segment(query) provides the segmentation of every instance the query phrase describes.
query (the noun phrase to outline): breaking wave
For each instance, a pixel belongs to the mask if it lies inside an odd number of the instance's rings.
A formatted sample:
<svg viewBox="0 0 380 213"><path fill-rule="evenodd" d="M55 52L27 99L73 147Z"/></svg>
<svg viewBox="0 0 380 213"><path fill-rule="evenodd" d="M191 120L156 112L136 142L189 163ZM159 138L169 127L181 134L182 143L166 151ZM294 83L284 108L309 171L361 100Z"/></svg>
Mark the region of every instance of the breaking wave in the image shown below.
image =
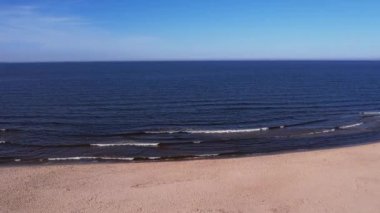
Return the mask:
<svg viewBox="0 0 380 213"><path fill-rule="evenodd" d="M329 129L327 129L319 131L309 133L309 135L320 134L322 134L334 132L340 130L344 130L354 128L360 126L364 124L363 122L358 122L360 123L357 123L346 125L341 126Z"/></svg>
<svg viewBox="0 0 380 213"><path fill-rule="evenodd" d="M84 160L113 160L128 161L132 161L135 159L132 157L65 157L63 158L49 158L46 160L51 161L67 161Z"/></svg>
<svg viewBox="0 0 380 213"><path fill-rule="evenodd" d="M269 130L269 127L264 127L262 128L244 129L236 129L218 130L193 130L185 131L186 133L195 134L220 134L237 133L245 133L254 132L265 131Z"/></svg>
<svg viewBox="0 0 380 213"><path fill-rule="evenodd" d="M122 146L133 146L150 147L157 147L161 144L159 143L114 143L112 144L90 144L90 146L103 147Z"/></svg>
<svg viewBox="0 0 380 213"><path fill-rule="evenodd" d="M363 122L359 122L359 123L352 124L343 126L340 126L339 129L347 129L356 127L360 126L364 124Z"/></svg>
<svg viewBox="0 0 380 213"><path fill-rule="evenodd" d="M12 161L17 163L22 162L47 162L52 161L50 162L67 161L128 161L132 162L137 161L146 161L169 160L178 160L204 158L209 158L223 156L231 156L243 154L239 152L227 152L223 153L217 153L203 154L185 155L163 156L152 156L146 157L142 156L130 157L116 157L98 156L100 157L94 156L85 156L63 157L59 157L37 158L32 159L12 158L12 157L0 159L0 162L12 162Z"/></svg>
<svg viewBox="0 0 380 213"><path fill-rule="evenodd" d="M367 117L376 116L380 116L380 112L363 112L359 114L362 114L360 115Z"/></svg>
<svg viewBox="0 0 380 213"><path fill-rule="evenodd" d="M118 143L106 143L86 144L30 144L18 143L6 141L0 141L0 144L17 146L26 147L30 147L49 148L67 148L88 147L100 147L98 148L107 147L115 147L124 146L145 147L153 147L168 146L172 145L189 144L199 144L204 142L206 141L197 140L193 141L189 141L172 143L150 143L138 142Z"/></svg>
<svg viewBox="0 0 380 213"><path fill-rule="evenodd" d="M62 157L48 158L44 160L51 161L130 161L149 160L153 160L151 161L158 160L173 160L178 159L197 158L217 157L221 154L201 154L199 155L179 156L175 156L169 157L171 156L163 157L156 156L146 157L100 157L88 156L68 157ZM23 160L20 159L14 159L15 162L19 162Z"/></svg>
<svg viewBox="0 0 380 213"><path fill-rule="evenodd" d="M147 135L162 135L185 134L225 134L258 132L262 132L263 131L279 129L295 127L300 126L304 126L324 122L329 120L327 119L320 119L298 123L280 125L278 126L260 127L240 129L164 129L140 130L124 132L117 133L101 134L95 134L89 135L85 134L75 135L73 136L90 137L137 137Z"/></svg>
<svg viewBox="0 0 380 213"><path fill-rule="evenodd" d="M138 131L122 133L114 134L108 136L135 136L139 135L160 134L220 134L239 133L243 133L258 132L276 129L290 128L291 127L302 126L323 122L328 121L328 119L318 119L320 120L316 120L299 123L283 125L267 127L252 128L242 129L222 129L196 130L192 129L178 130L158 130Z"/></svg>
<svg viewBox="0 0 380 213"><path fill-rule="evenodd" d="M319 131L309 133L309 135L322 134L334 132L338 129L334 128L332 129L327 129Z"/></svg>

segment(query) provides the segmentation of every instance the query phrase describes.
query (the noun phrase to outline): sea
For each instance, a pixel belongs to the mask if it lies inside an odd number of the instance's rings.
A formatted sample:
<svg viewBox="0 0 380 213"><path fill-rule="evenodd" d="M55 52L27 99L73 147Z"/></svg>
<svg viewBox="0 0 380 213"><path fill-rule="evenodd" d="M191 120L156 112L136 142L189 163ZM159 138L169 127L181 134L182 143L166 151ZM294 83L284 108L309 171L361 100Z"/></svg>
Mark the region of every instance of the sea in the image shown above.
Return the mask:
<svg viewBox="0 0 380 213"><path fill-rule="evenodd" d="M72 162L128 162L173 160L246 156L349 146L380 141L380 61L163 61L159 62L82 62L48 63L0 63L0 160L1 164Z"/></svg>

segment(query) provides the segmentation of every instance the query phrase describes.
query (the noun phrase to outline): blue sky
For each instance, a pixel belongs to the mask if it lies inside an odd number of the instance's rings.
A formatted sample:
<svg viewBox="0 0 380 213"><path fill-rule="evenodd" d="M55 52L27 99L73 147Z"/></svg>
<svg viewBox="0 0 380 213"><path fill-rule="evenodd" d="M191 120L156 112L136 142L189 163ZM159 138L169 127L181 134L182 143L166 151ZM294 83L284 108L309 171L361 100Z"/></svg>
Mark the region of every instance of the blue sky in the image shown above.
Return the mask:
<svg viewBox="0 0 380 213"><path fill-rule="evenodd" d="M185 60L266 59L380 59L380 1L376 0L255 0L175 0L157 0L153 1L139 0L64 0L37 0L33 1L17 0L0 0L0 61L69 61L122 60Z"/></svg>

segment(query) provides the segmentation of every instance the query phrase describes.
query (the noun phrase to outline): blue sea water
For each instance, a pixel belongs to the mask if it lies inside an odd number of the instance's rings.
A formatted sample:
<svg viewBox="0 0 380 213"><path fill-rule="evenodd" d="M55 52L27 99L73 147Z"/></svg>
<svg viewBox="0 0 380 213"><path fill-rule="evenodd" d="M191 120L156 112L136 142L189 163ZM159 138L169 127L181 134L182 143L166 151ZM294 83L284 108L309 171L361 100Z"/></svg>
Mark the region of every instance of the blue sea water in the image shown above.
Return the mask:
<svg viewBox="0 0 380 213"><path fill-rule="evenodd" d="M96 161L123 161L169 159L245 155L342 146L371 142L380 139L380 62L372 61L200 61L188 62L104 62L70 63L0 63L0 162L39 162L69 160Z"/></svg>

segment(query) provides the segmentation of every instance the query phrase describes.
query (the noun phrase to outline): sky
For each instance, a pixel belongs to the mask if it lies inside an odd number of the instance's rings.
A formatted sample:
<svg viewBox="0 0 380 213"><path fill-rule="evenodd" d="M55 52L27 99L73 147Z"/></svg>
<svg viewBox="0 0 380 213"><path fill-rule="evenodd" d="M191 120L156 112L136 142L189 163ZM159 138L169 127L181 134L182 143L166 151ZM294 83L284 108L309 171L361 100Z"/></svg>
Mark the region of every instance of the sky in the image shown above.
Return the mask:
<svg viewBox="0 0 380 213"><path fill-rule="evenodd" d="M380 0L220 0L65 0L0 0L0 62L57 61L127 61L142 60L267 60L308 59L349 60L355 59L374 60L380 59Z"/></svg>

